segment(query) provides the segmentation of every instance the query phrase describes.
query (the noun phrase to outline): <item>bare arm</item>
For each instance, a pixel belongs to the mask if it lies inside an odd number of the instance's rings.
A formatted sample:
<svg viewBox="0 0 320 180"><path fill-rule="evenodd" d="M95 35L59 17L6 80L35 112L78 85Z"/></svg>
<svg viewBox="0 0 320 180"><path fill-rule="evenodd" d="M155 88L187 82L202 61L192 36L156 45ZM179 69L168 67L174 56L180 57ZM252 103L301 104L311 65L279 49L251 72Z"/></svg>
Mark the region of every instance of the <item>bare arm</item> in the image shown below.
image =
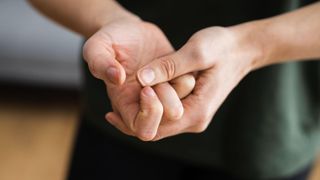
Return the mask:
<svg viewBox="0 0 320 180"><path fill-rule="evenodd" d="M104 25L113 20L120 18L139 18L127 11L119 5L116 1L112 0L45 0L47 1L39 0L29 0L30 3L37 9L50 18L70 29L83 35L89 37L93 34Z"/></svg>
<svg viewBox="0 0 320 180"><path fill-rule="evenodd" d="M319 2L288 13L263 20L247 23L232 27L248 43L253 42L258 45L259 48L257 52L260 53L260 58L254 61L253 68L257 68L272 64L295 60L315 59L320 57L320 2Z"/></svg>
<svg viewBox="0 0 320 180"><path fill-rule="evenodd" d="M242 56L246 56L240 63L246 66L246 71L248 71L273 64L289 61L312 59L320 58L320 2L318 2L291 12L265 19L245 23L226 28L220 27L212 27L206 28L195 33L183 47L170 57L163 57L159 60L153 61L145 67L153 69L156 77L152 82L144 82L142 73L139 73L139 80L145 86L167 81L177 76L194 71L199 71L216 66L216 63L227 63L217 61L223 59L236 59ZM188 55L192 58L197 58L199 61L188 61L184 60ZM166 68L162 66L169 66L173 68Z"/></svg>
<svg viewBox="0 0 320 180"><path fill-rule="evenodd" d="M161 121L165 121L178 120L182 115L184 110L180 99L187 95L192 91L195 81L193 76L189 74L180 77L176 79L169 84L168 82L152 87L142 88L136 79L136 70L156 58L174 52L173 48L163 33L156 25L142 20L122 7L114 0L29 0L37 9L50 18L76 32L88 37L83 49L84 58L88 64L89 69L93 76L104 81L115 114L121 116L123 120L115 120L113 114L105 116L109 122L126 134L136 136L143 140L150 140L154 138L157 129Z"/></svg>
<svg viewBox="0 0 320 180"><path fill-rule="evenodd" d="M197 78L196 85L192 93L183 101L185 109L184 115L178 123L164 124L158 129L157 133L156 140L178 134L189 132L203 132L209 124L217 110L231 91L247 74L253 70L273 64L299 60L304 60L320 58L320 2L319 2L294 11L269 18L245 23L230 27L211 27L201 30L194 34L184 46L175 53L155 60L138 71L138 75L140 83L145 86L151 86L171 79L190 72L199 72ZM153 80L145 79L146 71L155 73Z"/></svg>

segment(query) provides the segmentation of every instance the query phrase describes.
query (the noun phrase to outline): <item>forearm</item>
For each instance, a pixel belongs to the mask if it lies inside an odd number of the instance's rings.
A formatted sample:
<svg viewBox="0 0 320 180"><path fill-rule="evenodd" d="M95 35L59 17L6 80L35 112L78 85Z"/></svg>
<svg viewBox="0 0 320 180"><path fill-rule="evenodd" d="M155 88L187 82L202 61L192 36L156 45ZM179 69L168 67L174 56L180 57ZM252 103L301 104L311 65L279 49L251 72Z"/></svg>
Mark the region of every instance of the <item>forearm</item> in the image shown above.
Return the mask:
<svg viewBox="0 0 320 180"><path fill-rule="evenodd" d="M254 68L262 67L267 65L279 63L296 60L302 60L320 58L320 4L319 2L285 14L262 20L247 23L235 26L231 28L240 34L245 41L254 45L257 49L258 57L253 63Z"/></svg>
<svg viewBox="0 0 320 180"><path fill-rule="evenodd" d="M91 36L94 33L102 26L107 23L115 19L122 18L137 18L136 16L127 11L119 5L116 1L112 0L49 0L29 0L30 3L44 14L50 18L74 31L79 33L87 37Z"/></svg>

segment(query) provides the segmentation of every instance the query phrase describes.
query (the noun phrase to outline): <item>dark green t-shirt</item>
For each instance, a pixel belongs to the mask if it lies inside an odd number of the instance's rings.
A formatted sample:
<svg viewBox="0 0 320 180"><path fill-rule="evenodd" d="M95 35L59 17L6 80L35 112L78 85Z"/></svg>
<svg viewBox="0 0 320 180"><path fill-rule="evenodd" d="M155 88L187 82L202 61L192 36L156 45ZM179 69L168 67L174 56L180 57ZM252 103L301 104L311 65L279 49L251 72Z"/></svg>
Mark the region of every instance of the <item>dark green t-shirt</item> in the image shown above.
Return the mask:
<svg viewBox="0 0 320 180"><path fill-rule="evenodd" d="M232 92L216 114L207 130L201 134L184 134L157 142L147 143L122 134L104 120L104 113L111 111L104 85L101 81L94 79L90 74L87 68L85 68L86 85L85 94L85 118L106 134L142 150L162 154L206 166L219 168L238 176L257 179L286 176L294 173L313 161L320 139L320 62L314 61L312 62L297 62L271 66L250 73ZM193 33L208 26L228 26L252 20L273 16L298 7L309 2L294 0L249 0L245 1L229 0L200 0L194 1L172 0L151 1L135 0L121 0L120 3L128 9L139 15L142 19L153 22L161 27L176 48L184 44Z"/></svg>

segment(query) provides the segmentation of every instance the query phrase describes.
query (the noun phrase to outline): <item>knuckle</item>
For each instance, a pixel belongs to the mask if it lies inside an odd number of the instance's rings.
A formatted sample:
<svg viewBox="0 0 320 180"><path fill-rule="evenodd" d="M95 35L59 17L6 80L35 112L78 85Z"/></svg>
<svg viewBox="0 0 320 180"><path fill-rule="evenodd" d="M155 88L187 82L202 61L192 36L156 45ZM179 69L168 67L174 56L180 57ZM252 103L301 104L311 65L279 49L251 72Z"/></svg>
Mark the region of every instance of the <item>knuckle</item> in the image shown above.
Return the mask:
<svg viewBox="0 0 320 180"><path fill-rule="evenodd" d="M197 48L193 51L191 53L191 57L198 62L198 64L202 67L207 67L209 65L209 61L206 54L208 54L204 52L204 50L199 47Z"/></svg>
<svg viewBox="0 0 320 180"><path fill-rule="evenodd" d="M148 106L146 106L145 105L144 110L147 115L151 115L162 114L164 110L162 105L159 103L154 102L152 103Z"/></svg>
<svg viewBox="0 0 320 180"><path fill-rule="evenodd" d="M176 73L176 65L173 59L164 59L159 61L160 65L159 67L162 69L160 69L162 73L166 76L166 78L170 80L173 79Z"/></svg>
<svg viewBox="0 0 320 180"><path fill-rule="evenodd" d="M201 122L196 123L198 124L193 127L193 132L196 133L200 133L204 132L207 128L208 124L201 120L199 121Z"/></svg>
<svg viewBox="0 0 320 180"><path fill-rule="evenodd" d="M181 118L183 115L183 108L179 107L181 106L176 106L178 107L175 107L169 110L170 111L169 114L169 119L175 121L181 119Z"/></svg>
<svg viewBox="0 0 320 180"><path fill-rule="evenodd" d="M182 114L183 113L176 111L171 111L169 114L169 116L168 114L166 118L168 118L168 120L175 121L179 120L180 118L181 120Z"/></svg>
<svg viewBox="0 0 320 180"><path fill-rule="evenodd" d="M205 131L207 128L211 120L211 115L210 117L209 113L204 112L202 116L198 118L195 122L196 124L193 128L193 132L197 133L201 133Z"/></svg>
<svg viewBox="0 0 320 180"><path fill-rule="evenodd" d="M191 50L190 53L190 58L195 61L196 61L199 66L202 67L209 67L207 66L211 65L211 60L210 56L211 52L201 38L200 38L195 37L190 39L188 44Z"/></svg>

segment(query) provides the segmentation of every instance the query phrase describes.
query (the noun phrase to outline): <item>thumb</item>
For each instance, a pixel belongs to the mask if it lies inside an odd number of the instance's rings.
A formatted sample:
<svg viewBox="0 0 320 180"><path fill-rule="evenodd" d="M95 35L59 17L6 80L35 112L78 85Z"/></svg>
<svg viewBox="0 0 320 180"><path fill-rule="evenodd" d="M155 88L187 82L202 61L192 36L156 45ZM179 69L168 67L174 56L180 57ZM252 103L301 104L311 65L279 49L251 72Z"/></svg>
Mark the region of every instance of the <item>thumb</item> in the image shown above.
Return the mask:
<svg viewBox="0 0 320 180"><path fill-rule="evenodd" d="M176 52L172 54L158 58L153 61L140 69L137 74L137 77L142 86L152 86L156 84L169 81L175 78L188 73L202 70L207 68L207 65L202 62L204 62L202 57L197 50L198 49L192 46L187 43L186 45Z"/></svg>

